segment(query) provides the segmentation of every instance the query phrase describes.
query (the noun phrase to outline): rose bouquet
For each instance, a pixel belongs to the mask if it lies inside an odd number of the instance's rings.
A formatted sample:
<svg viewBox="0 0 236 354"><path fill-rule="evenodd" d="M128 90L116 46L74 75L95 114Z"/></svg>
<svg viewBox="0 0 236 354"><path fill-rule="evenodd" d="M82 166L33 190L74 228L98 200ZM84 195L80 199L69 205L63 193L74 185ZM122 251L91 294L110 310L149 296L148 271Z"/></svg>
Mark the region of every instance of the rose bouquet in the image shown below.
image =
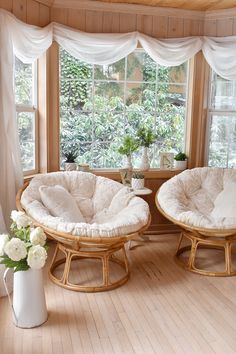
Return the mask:
<svg viewBox="0 0 236 354"><path fill-rule="evenodd" d="M31 219L23 212L14 210L11 214L12 223L11 226L11 234L4 234L0 235L0 264L4 264L8 268L14 268L14 272L21 271L25 271L30 268L33 269L38 269L42 268L45 264L47 257L46 235L40 227L33 228Z"/></svg>

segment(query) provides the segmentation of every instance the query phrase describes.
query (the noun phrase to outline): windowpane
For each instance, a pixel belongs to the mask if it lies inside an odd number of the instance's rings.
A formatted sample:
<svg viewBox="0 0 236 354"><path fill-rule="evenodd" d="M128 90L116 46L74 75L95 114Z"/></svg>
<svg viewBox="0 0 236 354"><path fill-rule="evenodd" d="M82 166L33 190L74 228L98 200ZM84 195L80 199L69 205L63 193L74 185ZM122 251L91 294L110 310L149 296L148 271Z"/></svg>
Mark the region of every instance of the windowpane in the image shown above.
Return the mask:
<svg viewBox="0 0 236 354"><path fill-rule="evenodd" d="M19 59L15 57L15 96L16 104L33 105L33 68L32 64L26 64L22 63Z"/></svg>
<svg viewBox="0 0 236 354"><path fill-rule="evenodd" d="M89 64L81 61L72 56L65 50L61 49L60 52L60 76L62 79L71 80L69 79L76 80L74 79L81 80L85 80L92 79L92 65Z"/></svg>
<svg viewBox="0 0 236 354"><path fill-rule="evenodd" d="M77 111L82 110L86 110L90 109L91 111L91 106L90 108L89 104L92 100L92 83L89 81L67 80L63 79L60 83L60 96L61 104L63 104L63 108L65 106L70 107Z"/></svg>
<svg viewBox="0 0 236 354"><path fill-rule="evenodd" d="M158 77L158 82L177 83L179 84L188 82L187 81L187 67L186 63L184 63L179 66L171 67L162 67L160 71L158 68L157 79Z"/></svg>
<svg viewBox="0 0 236 354"><path fill-rule="evenodd" d="M209 125L208 148L208 165L213 167L236 168L236 91L236 81L229 81L224 79L212 71L211 86L209 104Z"/></svg>
<svg viewBox="0 0 236 354"><path fill-rule="evenodd" d="M33 112L21 112L17 114L18 124L19 137L20 141L21 155L21 159L24 171L30 170L34 170L35 168L35 113Z"/></svg>
<svg viewBox="0 0 236 354"><path fill-rule="evenodd" d="M94 108L95 110L114 109L119 110L123 110L124 106L124 83L120 83L108 81L104 82L95 82L94 85L94 102L95 106Z"/></svg>
<svg viewBox="0 0 236 354"><path fill-rule="evenodd" d="M209 152L209 160L208 162L209 166L219 167L223 167L236 168L236 116L219 115L213 114L211 121L210 131Z"/></svg>
<svg viewBox="0 0 236 354"><path fill-rule="evenodd" d="M143 51L137 50L130 54L127 59L127 80L132 81L156 81L156 71L157 65L150 57L147 53Z"/></svg>
<svg viewBox="0 0 236 354"><path fill-rule="evenodd" d="M105 65L94 65L94 79L97 80L116 80L114 81L124 80L125 78L125 59L121 59L121 60L113 64Z"/></svg>
<svg viewBox="0 0 236 354"><path fill-rule="evenodd" d="M144 125L157 134L157 141L150 149L151 167L159 167L159 150L176 152L184 149L187 67L187 62L179 67L165 68L157 65L144 50L137 49L127 57L111 65L99 65L87 66L83 69L84 63L70 56L62 49L60 56L61 60L60 77L61 92L60 97L61 137L61 157L68 149L76 150L78 154L77 163L89 163L91 167L102 168L117 168L123 166L123 158L117 151L125 134L135 135L140 126ZM140 148L133 156L133 165L138 167L142 153Z"/></svg>
<svg viewBox="0 0 236 354"><path fill-rule="evenodd" d="M211 104L213 109L228 109L235 110L236 108L236 82L234 82L228 81L223 79L218 76L215 76L215 81L213 82L212 91L212 100Z"/></svg>

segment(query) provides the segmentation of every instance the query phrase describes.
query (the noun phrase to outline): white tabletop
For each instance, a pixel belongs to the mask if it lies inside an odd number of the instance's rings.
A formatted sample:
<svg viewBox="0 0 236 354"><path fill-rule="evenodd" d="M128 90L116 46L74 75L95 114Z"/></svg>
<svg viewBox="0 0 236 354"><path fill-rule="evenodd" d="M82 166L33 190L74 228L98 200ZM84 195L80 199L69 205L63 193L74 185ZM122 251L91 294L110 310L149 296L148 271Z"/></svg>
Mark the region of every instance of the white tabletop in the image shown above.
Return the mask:
<svg viewBox="0 0 236 354"><path fill-rule="evenodd" d="M152 193L152 190L148 188L145 187L141 189L137 189L133 190L132 188L133 193L138 196L141 195L139 196L144 195L148 195Z"/></svg>

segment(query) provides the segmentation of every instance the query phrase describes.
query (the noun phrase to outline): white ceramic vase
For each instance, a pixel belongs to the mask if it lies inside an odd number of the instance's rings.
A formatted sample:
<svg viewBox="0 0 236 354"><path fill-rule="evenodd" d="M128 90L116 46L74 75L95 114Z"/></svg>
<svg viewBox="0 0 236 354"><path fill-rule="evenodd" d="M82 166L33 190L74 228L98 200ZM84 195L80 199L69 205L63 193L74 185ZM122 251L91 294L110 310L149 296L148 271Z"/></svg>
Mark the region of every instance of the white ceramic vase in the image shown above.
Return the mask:
<svg viewBox="0 0 236 354"><path fill-rule="evenodd" d="M187 167L187 160L182 161L178 161L176 160L175 159L174 164L175 169L181 170L185 170Z"/></svg>
<svg viewBox="0 0 236 354"><path fill-rule="evenodd" d="M14 322L17 327L24 328L31 328L39 326L45 322L48 317L45 298L43 282L42 269L32 270L34 269L29 269L26 271L19 271L14 273L13 286L13 303L11 303L12 308L13 312L13 316ZM3 276L6 278L6 275Z"/></svg>
<svg viewBox="0 0 236 354"><path fill-rule="evenodd" d="M132 165L132 157L131 155L126 155L125 158L126 158L125 163L124 169L125 168L129 170L132 170L133 166Z"/></svg>
<svg viewBox="0 0 236 354"><path fill-rule="evenodd" d="M65 162L64 165L65 172L66 171L72 171L77 170L77 163L74 162L74 163Z"/></svg>
<svg viewBox="0 0 236 354"><path fill-rule="evenodd" d="M144 171L145 171L149 170L150 166L150 164L148 154L148 147L143 146L145 147L143 147L143 152L142 154L140 166L139 165L139 170Z"/></svg>
<svg viewBox="0 0 236 354"><path fill-rule="evenodd" d="M133 190L142 189L144 188L144 178L132 178L131 181L131 187Z"/></svg>

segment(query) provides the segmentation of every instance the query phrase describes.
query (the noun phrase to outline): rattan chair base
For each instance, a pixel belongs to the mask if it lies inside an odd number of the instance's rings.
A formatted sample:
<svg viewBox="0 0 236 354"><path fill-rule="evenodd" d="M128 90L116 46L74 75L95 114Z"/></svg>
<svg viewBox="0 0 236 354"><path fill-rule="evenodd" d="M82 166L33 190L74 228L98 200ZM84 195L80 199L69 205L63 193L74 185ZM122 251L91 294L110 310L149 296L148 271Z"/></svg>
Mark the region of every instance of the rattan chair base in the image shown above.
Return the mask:
<svg viewBox="0 0 236 354"><path fill-rule="evenodd" d="M205 236L195 233L188 231L182 231L179 242L177 250L175 257L176 262L184 269L198 274L216 277L223 277L232 276L236 275L236 270L232 270L232 245L236 243L236 237L235 235L223 237L211 237ZM202 269L197 268L195 264L198 249L215 249L224 251L225 255L225 271L220 272L214 271L210 271ZM181 247L182 242L184 238L185 238L191 241L191 245L183 247ZM188 251L190 251L188 260L182 260L181 255Z"/></svg>
<svg viewBox="0 0 236 354"><path fill-rule="evenodd" d="M72 248L66 247L65 245L58 243L52 261L49 271L49 276L52 281L56 284L64 288L71 290L82 292L98 292L110 290L114 289L124 284L128 279L130 274L128 261L124 244L119 244L111 248L95 249L75 250ZM69 279L71 267L71 263L75 260L79 260L87 258L92 259L101 259L103 279L102 283L94 286L89 286L71 283ZM110 261L114 262L120 266L124 270L123 274L119 279L112 283L110 279L109 264ZM62 264L64 264L64 267L61 278L58 278L55 274L56 269ZM123 261L115 255L120 250L123 254ZM56 260L56 259L60 251L65 255L62 259Z"/></svg>

